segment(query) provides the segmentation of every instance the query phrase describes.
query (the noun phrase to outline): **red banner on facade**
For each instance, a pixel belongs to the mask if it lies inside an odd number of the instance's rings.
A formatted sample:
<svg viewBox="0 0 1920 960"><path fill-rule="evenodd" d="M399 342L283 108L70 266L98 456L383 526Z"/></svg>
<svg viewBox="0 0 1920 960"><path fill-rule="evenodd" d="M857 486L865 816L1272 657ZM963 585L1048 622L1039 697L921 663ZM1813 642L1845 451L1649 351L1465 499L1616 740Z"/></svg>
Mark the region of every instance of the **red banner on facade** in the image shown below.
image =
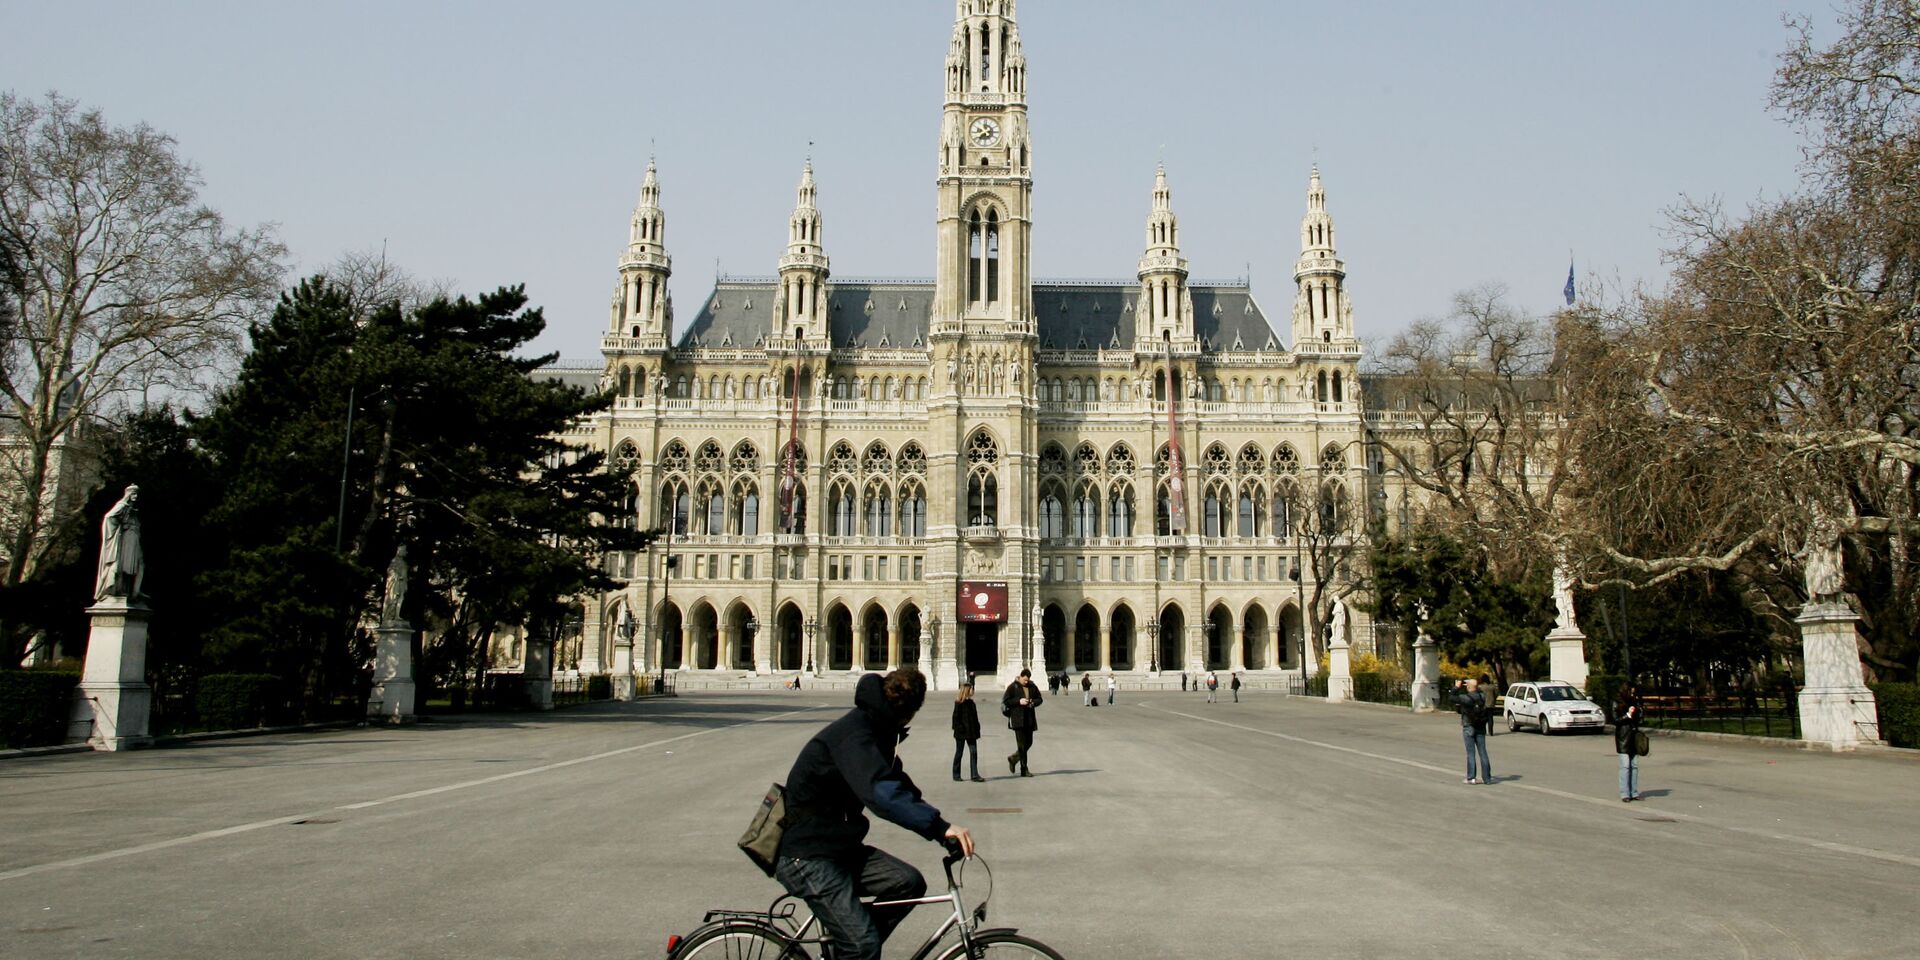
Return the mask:
<svg viewBox="0 0 1920 960"><path fill-rule="evenodd" d="M1008 599L1008 584L1004 581L961 581L958 590L958 617L963 622L984 622L1003 623L1007 621Z"/></svg>

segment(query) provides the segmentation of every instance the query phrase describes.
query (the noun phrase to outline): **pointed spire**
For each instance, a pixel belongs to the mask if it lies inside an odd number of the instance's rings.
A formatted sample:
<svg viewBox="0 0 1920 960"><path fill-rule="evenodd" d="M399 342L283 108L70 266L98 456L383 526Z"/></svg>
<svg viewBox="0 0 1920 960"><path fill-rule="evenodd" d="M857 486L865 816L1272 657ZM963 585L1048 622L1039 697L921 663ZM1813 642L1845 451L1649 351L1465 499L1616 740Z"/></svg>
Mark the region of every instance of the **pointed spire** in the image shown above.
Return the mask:
<svg viewBox="0 0 1920 960"><path fill-rule="evenodd" d="M803 166L803 173L796 191L796 205L790 219L789 255L803 255L821 253L821 236L822 220L817 205L817 193L810 156Z"/></svg>
<svg viewBox="0 0 1920 960"><path fill-rule="evenodd" d="M1147 232L1145 258L1164 257L1179 257L1178 229L1178 220L1171 207L1171 193L1164 164L1160 162L1157 166L1150 213L1146 225ZM1143 261L1142 270L1147 269Z"/></svg>

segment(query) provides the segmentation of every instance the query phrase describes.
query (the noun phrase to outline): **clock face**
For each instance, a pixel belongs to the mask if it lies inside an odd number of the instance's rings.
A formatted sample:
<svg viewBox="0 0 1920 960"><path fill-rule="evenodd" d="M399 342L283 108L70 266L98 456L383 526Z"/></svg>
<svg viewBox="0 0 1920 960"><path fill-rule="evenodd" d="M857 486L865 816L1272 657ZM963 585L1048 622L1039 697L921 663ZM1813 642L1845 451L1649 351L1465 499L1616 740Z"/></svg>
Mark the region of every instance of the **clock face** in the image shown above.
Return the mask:
<svg viewBox="0 0 1920 960"><path fill-rule="evenodd" d="M970 128L971 141L974 145L980 147L990 147L998 142L1000 131L999 124L992 118L982 118L975 121Z"/></svg>

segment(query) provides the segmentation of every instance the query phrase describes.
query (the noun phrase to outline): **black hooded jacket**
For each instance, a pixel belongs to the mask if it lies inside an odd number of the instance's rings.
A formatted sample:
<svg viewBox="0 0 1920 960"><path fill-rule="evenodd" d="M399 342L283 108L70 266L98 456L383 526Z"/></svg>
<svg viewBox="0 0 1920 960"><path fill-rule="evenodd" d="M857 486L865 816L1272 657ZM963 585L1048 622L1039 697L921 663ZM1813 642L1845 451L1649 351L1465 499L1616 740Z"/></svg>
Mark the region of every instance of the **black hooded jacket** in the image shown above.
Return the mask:
<svg viewBox="0 0 1920 960"><path fill-rule="evenodd" d="M928 804L902 767L895 752L904 730L882 695L882 677L869 673L857 682L854 709L825 727L802 748L786 780L789 823L783 833L779 856L803 858L846 858L860 852L869 826L864 809L930 840L941 838L951 826Z"/></svg>

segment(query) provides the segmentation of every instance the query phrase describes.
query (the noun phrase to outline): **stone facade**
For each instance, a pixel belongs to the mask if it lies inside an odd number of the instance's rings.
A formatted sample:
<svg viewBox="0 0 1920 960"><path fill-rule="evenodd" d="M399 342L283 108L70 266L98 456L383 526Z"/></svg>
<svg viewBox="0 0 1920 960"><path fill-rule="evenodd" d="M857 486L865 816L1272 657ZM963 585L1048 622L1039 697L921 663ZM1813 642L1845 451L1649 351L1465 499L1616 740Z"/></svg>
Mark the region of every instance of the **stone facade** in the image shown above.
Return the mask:
<svg viewBox="0 0 1920 960"><path fill-rule="evenodd" d="M1309 177L1288 345L1244 283L1191 279L1165 169L1154 176L1142 254L1129 280L1050 282L1031 278L1032 149L1027 122L1026 66L1011 0L958 0L939 128L935 270L928 281L834 279L811 163L804 169L775 277L723 279L676 331L659 171L649 163L602 339L603 366L560 372L617 392L614 409L577 428L574 438L636 467L632 522L672 530L671 545L608 561L626 587L585 605L582 645L559 666L604 672L622 657L629 630L634 672L680 671L681 684L809 674L832 681L897 664L927 664L942 687L969 671L1003 682L1023 666L1150 675L1237 669L1276 679L1302 665L1302 604L1312 588L1292 526L1304 492L1329 484L1358 509L1372 502L1358 368L1362 353L1318 169ZM1370 623L1356 610L1350 638L1370 647Z"/></svg>

